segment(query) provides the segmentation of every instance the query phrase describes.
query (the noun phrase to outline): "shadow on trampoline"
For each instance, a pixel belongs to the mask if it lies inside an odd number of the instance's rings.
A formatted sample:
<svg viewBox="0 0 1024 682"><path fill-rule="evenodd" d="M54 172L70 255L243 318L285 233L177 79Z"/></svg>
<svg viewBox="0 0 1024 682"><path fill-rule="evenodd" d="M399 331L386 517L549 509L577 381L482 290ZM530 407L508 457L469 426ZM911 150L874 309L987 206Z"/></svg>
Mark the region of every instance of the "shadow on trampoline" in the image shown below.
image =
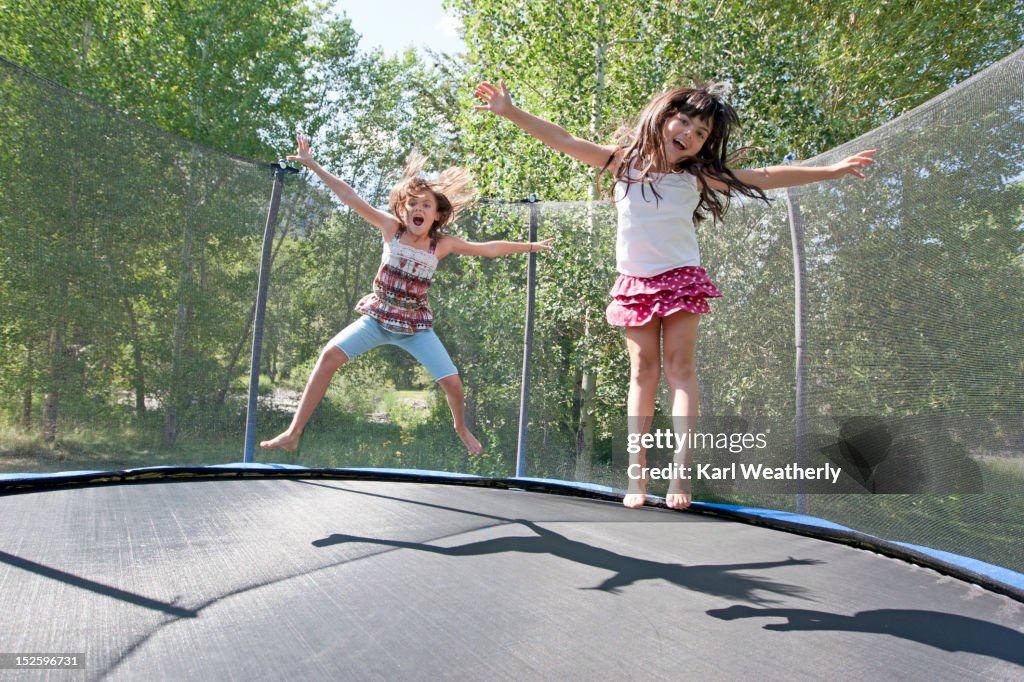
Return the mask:
<svg viewBox="0 0 1024 682"><path fill-rule="evenodd" d="M198 610L182 608L174 605L120 589L35 562L0 551L0 563L5 564L91 592L144 608L161 612L177 618L196 618L199 614Z"/></svg>
<svg viewBox="0 0 1024 682"><path fill-rule="evenodd" d="M934 611L907 609L880 609L859 612L850 617L822 611L785 608L756 608L739 604L725 608L706 611L708 615L726 621L748 618L785 618L787 622L766 624L762 629L782 632L836 631L887 635L915 642L950 652L964 652L988 656L1017 664L1024 664L1024 634L1004 626L969 617Z"/></svg>
<svg viewBox="0 0 1024 682"><path fill-rule="evenodd" d="M534 531L534 537L505 537L486 540L453 547L441 547L425 543L364 537L337 533L315 541L313 545L321 548L344 543L365 543L455 557L479 556L506 553L545 554L614 573L598 586L578 588L619 594L623 588L644 580L663 580L680 587L728 599L770 604L773 600L759 597L754 593L760 591L782 596L810 599L805 588L765 578L734 573L745 570L761 570L791 566L803 566L823 563L816 560L789 559L767 562L690 566L635 558L568 538L528 520L520 519L512 521Z"/></svg>

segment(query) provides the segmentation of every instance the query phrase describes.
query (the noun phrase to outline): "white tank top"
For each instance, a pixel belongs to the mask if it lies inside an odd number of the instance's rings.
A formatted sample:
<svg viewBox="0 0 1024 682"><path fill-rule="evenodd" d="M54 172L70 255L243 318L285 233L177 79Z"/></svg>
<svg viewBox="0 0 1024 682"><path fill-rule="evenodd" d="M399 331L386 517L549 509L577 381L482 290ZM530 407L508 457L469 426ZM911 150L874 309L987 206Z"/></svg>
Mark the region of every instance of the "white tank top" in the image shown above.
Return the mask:
<svg viewBox="0 0 1024 682"><path fill-rule="evenodd" d="M701 265L693 214L700 200L696 177L688 173L655 174L655 188L661 198L655 198L650 185L615 183L614 195L618 216L616 254L618 271L623 274L641 277L651 277L680 267Z"/></svg>

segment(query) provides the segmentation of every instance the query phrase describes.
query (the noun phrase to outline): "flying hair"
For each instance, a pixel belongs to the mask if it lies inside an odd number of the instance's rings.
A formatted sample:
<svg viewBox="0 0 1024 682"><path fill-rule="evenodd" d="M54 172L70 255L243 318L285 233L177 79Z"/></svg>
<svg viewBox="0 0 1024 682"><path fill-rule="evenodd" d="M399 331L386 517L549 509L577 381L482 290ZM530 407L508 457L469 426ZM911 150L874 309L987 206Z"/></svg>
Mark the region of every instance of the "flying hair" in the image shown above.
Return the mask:
<svg viewBox="0 0 1024 682"><path fill-rule="evenodd" d="M398 181L391 191L389 197L389 207L392 215L398 215L400 208L411 195L421 195L428 192L433 194L437 203L437 218L429 232L430 239L436 239L452 223L458 215L475 201L477 194L468 171L461 167L449 167L433 177L424 172L429 158L414 149L407 158L405 167Z"/></svg>
<svg viewBox="0 0 1024 682"><path fill-rule="evenodd" d="M660 199L654 184L657 176L665 172L689 172L697 177L701 197L693 218L697 224L710 214L715 222L720 221L728 210L730 198L737 194L769 202L763 190L738 179L728 166L745 155L751 148L743 147L730 154L728 150L730 136L740 131L740 120L736 111L723 98L730 87L727 83L695 82L691 85L680 86L656 95L633 120L620 127L616 135L616 151L600 173L605 172L617 155L621 160L613 174L614 181L629 185L639 184L643 192L648 188ZM665 155L662 131L667 120L678 113L705 120L710 127L710 133L698 155L670 165ZM709 178L726 184L728 190L722 194L706 184Z"/></svg>

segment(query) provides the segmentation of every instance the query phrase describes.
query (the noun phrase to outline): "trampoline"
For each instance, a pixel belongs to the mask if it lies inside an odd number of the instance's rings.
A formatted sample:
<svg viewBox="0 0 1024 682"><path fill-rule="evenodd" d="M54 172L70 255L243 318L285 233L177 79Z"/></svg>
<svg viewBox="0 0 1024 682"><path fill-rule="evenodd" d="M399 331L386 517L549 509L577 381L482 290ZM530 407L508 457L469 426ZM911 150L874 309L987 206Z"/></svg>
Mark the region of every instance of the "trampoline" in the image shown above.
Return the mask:
<svg viewBox="0 0 1024 682"><path fill-rule="evenodd" d="M8 494L0 497L0 597L4 614L0 635L5 651L79 655L78 670L48 670L52 680L71 674L92 679L666 679L674 678L851 679L1019 679L1024 673L1024 603L932 570L863 549L723 518L721 509L697 503L690 513L657 508L626 510L611 494L567 485L380 472L261 472L214 468L204 471L163 469L132 474L6 480Z"/></svg>

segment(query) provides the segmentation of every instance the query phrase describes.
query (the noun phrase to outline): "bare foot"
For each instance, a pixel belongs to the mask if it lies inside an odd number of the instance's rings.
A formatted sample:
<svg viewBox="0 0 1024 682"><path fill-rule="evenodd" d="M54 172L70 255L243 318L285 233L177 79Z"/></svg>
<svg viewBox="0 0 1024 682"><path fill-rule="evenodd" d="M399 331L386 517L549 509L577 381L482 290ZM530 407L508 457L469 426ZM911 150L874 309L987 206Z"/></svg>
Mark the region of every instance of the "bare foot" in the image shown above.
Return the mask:
<svg viewBox="0 0 1024 682"><path fill-rule="evenodd" d="M464 428L461 431L457 430L457 433L471 455L477 456L481 454L483 449L482 445L469 430Z"/></svg>
<svg viewBox="0 0 1024 682"><path fill-rule="evenodd" d="M292 435L287 431L270 440L260 442L260 448L273 449L277 448L292 452L297 449L301 435Z"/></svg>
<svg viewBox="0 0 1024 682"><path fill-rule="evenodd" d="M646 495L643 493L627 493L623 499L623 505L628 508L638 508L644 506L646 499Z"/></svg>
<svg viewBox="0 0 1024 682"><path fill-rule="evenodd" d="M692 492L688 481L684 482L673 481L670 485L666 497L666 506L671 509L681 510L689 507L692 500Z"/></svg>
<svg viewBox="0 0 1024 682"><path fill-rule="evenodd" d="M627 489L627 492L623 499L624 506L628 508L638 508L644 506L646 499L646 495L647 477L638 479L630 478Z"/></svg>
<svg viewBox="0 0 1024 682"><path fill-rule="evenodd" d="M690 507L692 496L688 494L679 493L681 494L670 494L666 495L666 505L671 509L681 510Z"/></svg>

